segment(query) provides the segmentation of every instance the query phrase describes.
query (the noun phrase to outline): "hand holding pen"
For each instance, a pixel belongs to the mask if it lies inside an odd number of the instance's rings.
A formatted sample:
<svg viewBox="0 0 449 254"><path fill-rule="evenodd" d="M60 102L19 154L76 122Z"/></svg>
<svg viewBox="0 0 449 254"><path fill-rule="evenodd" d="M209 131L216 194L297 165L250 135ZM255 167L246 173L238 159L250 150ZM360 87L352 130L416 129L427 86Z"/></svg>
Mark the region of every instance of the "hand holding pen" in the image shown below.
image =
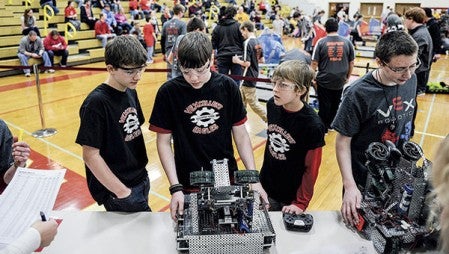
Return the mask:
<svg viewBox="0 0 449 254"><path fill-rule="evenodd" d="M34 228L39 232L41 240L40 247L40 248L48 246L53 240L54 239L57 232L58 224L54 219L49 219L47 222L47 218L43 212L40 212L41 221L37 221L31 226Z"/></svg>

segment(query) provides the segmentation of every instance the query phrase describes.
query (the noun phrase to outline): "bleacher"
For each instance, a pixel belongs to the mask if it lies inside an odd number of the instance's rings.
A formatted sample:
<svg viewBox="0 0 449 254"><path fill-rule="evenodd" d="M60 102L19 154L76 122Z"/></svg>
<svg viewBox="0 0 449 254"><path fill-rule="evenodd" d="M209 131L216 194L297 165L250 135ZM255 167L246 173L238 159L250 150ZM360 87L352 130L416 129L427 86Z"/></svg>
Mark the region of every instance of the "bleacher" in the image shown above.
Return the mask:
<svg viewBox="0 0 449 254"><path fill-rule="evenodd" d="M94 30L89 30L89 28L85 23L81 23L81 31L71 31L64 21L64 10L68 1L56 1L60 12L56 15L49 18L47 23L48 27L45 29L44 11L40 6L38 0L32 0L30 4L26 3L27 0L0 0L0 65L7 66L20 66L20 62L17 56L17 51L20 40L23 36L20 21L26 8L33 8L33 14L37 19L37 25L43 39L53 29L57 29L59 33L65 37L68 42L69 57L67 65L71 66L95 62L103 60L104 52L100 40L96 39ZM10 75L22 73L21 69L0 69L0 77ZM129 9L129 1L121 1L121 5L127 14ZM173 7L173 1L167 0L163 0L158 3L160 4L165 2L168 7ZM92 8L94 16L98 17L101 10L98 8ZM40 59L29 59L29 65L42 62ZM160 44L158 41L155 48L156 53L160 52ZM55 65L59 63L61 57L55 56L54 61ZM187 22L188 18L186 9L186 16L182 19ZM222 5L227 5L226 0L221 0ZM268 21L264 21L266 26L272 26ZM140 25L144 25L145 21L140 19ZM81 11L77 7L78 17ZM213 23L209 20L209 26ZM131 18L128 13L128 20ZM160 14L158 14L158 19L160 18Z"/></svg>

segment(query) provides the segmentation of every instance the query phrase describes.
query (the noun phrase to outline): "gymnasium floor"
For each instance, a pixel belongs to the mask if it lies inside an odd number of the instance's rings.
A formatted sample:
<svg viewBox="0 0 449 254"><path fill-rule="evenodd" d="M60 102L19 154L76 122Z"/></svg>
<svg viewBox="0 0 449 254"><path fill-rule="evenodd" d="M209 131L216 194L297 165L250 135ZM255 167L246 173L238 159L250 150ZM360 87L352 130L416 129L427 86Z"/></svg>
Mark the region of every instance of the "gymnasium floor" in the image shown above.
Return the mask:
<svg viewBox="0 0 449 254"><path fill-rule="evenodd" d="M68 69L58 70L53 74L40 74L40 80L45 126L42 126L39 110L35 77L28 78L21 75L0 78L0 118L6 122L14 135L18 136L23 130L23 139L30 144L32 151L28 166L32 168L49 169L66 168L67 172L56 202L55 210L105 210L92 200L86 186L84 167L80 146L74 142L79 126L79 118L78 113L80 105L90 91L106 79L107 71L75 70ZM150 205L154 211L167 211L170 198L167 180L158 158L155 142L155 133L148 131L148 119L152 110L155 95L158 88L165 80L165 72L152 72L152 69L164 69L165 65L159 53L155 61L143 75L137 89L146 120L142 128L147 147L149 162L147 167L151 181ZM427 94L418 98L419 109L416 125L416 133L413 140L422 146L427 157L432 158L434 154L434 147L449 133L449 94ZM334 144L335 132L331 132L326 137L322 163L313 198L308 210L339 210L341 203L341 179L336 160ZM248 108L249 121L246 126L249 131L258 170L262 164L265 141L264 134L265 124ZM430 82L444 81L449 85L449 56L445 56L433 65ZM31 133L44 127L57 129L58 134L45 138L34 138ZM375 65L372 59L357 58L356 66L365 66L368 61L371 67ZM288 48L299 46L300 40L288 38ZM104 67L104 62L81 66L84 67ZM361 75L366 71L357 67L354 72ZM240 168L244 166L239 162Z"/></svg>

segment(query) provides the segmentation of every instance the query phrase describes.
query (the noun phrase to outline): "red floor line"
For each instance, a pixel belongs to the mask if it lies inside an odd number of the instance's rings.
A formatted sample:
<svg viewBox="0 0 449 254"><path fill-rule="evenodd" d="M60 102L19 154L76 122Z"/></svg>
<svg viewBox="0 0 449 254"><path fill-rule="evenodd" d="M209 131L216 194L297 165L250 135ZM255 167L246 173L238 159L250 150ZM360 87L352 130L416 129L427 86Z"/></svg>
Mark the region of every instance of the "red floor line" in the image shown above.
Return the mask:
<svg viewBox="0 0 449 254"><path fill-rule="evenodd" d="M53 104L51 103L62 101L71 99L82 96L86 97L86 94L80 94L80 95L69 97L67 97L55 100L45 102L43 105L44 107L47 104ZM12 112L16 112L20 110L24 110L37 107L39 105L35 104L30 106L17 109L13 109L9 111L0 112L2 114L7 114Z"/></svg>
<svg viewBox="0 0 449 254"><path fill-rule="evenodd" d="M84 71L82 72L74 73L70 74L58 75L60 76L42 78L41 76L40 83L42 85L59 81L68 80L68 79L77 78L95 74L100 72L96 71ZM0 87L0 92L3 92L27 87L34 86L36 82L35 81L34 76L32 76L31 79L27 78L26 77L27 81L20 82L3 86ZM17 76L22 78L24 78L21 76Z"/></svg>

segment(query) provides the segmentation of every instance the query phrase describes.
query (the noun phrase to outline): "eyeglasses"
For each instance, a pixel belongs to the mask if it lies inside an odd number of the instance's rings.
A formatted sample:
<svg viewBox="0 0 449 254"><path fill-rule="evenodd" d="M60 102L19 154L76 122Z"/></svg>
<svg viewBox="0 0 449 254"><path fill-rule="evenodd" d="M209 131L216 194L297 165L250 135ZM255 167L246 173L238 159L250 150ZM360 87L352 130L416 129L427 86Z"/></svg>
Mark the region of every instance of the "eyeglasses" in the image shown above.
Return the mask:
<svg viewBox="0 0 449 254"><path fill-rule="evenodd" d="M281 81L273 81L270 83L273 88L273 89L277 86L279 90L294 90L296 86L295 84L288 84Z"/></svg>
<svg viewBox="0 0 449 254"><path fill-rule="evenodd" d="M408 71L413 72L421 65L421 62L419 58L418 58L416 63L413 64L408 67L391 67L386 63L382 61L382 63L386 66L392 71L396 73L399 73L404 74L408 72Z"/></svg>
<svg viewBox="0 0 449 254"><path fill-rule="evenodd" d="M204 66L196 69L184 68L180 66L179 68L182 74L186 76L196 75L197 76L201 76L205 74L206 74L210 67L210 61L208 61Z"/></svg>
<svg viewBox="0 0 449 254"><path fill-rule="evenodd" d="M128 76L133 77L138 74L140 75L143 71L144 72L147 66L145 63L145 65L138 67L129 68L125 67L118 66L117 68L124 70L124 71Z"/></svg>

